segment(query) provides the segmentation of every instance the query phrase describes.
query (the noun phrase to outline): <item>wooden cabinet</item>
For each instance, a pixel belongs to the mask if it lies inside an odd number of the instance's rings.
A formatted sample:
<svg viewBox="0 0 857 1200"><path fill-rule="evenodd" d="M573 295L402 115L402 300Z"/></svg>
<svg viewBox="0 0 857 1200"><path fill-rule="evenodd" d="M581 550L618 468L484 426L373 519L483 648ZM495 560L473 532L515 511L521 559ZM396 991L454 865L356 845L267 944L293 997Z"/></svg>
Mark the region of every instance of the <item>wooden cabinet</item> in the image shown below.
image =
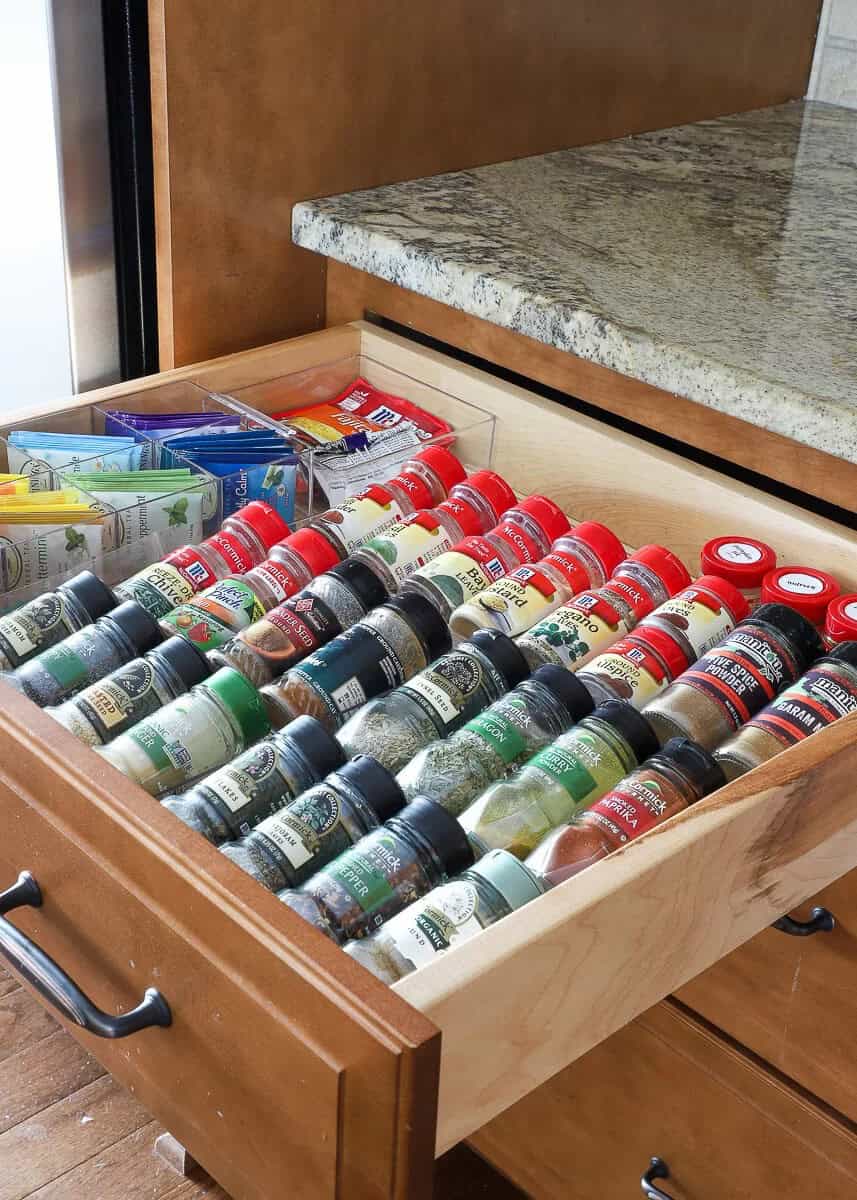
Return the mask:
<svg viewBox="0 0 857 1200"><path fill-rule="evenodd" d="M275 1196L419 1199L430 1194L431 1157L474 1132L801 902L857 865L857 817L851 793L857 765L857 718L848 718L728 787L399 984L386 988L26 700L4 689L0 709L0 887L28 868L45 891L41 910L17 909L9 920L37 940L103 1009L126 1012L153 985L170 1001L174 1023L114 1043L78 1036L239 1200L270 1200ZM808 559L857 588L857 535L400 338L359 323L88 396L86 404L184 377L221 392L356 356L362 373L382 387L393 371L409 376L416 400L427 385L497 416L494 465L520 492L544 490L576 518L602 518L630 545L658 539L673 547L693 570L702 541L730 527L774 542L789 559ZM255 402L263 407L268 390L259 386Z"/></svg>

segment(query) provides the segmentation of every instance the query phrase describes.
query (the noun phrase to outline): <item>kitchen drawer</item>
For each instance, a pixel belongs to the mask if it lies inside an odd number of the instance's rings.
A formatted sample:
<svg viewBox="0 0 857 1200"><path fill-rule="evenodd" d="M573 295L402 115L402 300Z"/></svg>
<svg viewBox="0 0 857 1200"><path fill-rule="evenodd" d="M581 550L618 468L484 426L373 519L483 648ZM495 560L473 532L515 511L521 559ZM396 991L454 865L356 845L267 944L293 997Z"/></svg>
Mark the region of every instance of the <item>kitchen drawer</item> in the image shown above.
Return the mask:
<svg viewBox="0 0 857 1200"><path fill-rule="evenodd" d="M764 931L682 988L678 998L812 1092L857 1122L857 1049L853 1033L857 1024L857 872L852 871L790 914L806 921L813 905L827 907L837 919L834 931L800 938L772 929Z"/></svg>
<svg viewBox="0 0 857 1200"><path fill-rule="evenodd" d="M738 781L389 990L27 701L5 690L0 707L0 885L11 884L20 869L30 869L44 889L44 907L12 914L104 1009L126 1012L150 985L159 987L173 1008L173 1024L109 1043L78 1031L78 1036L239 1200L288 1196L417 1199L430 1195L432 1156L469 1135L664 997L857 864L857 812L850 787L857 771L857 719L849 718ZM494 464L520 492L544 490L578 518L602 518L630 545L663 540L694 568L701 543L718 532L739 531L771 540L787 558L810 560L857 588L857 535L394 336L357 324L93 394L80 402L109 399L172 379L190 378L218 392L256 386L259 405L277 389L260 386L279 376L361 355L361 370L376 384L408 376L408 394L419 401L433 387L497 416Z"/></svg>
<svg viewBox="0 0 857 1200"><path fill-rule="evenodd" d="M536 1200L618 1200L641 1195L639 1179L655 1155L669 1166L670 1178L655 1181L673 1200L780 1200L821 1195L827 1200L851 1200L857 1190L857 1136L814 1104L668 1002L650 1010L502 1115L471 1140L475 1148Z"/></svg>

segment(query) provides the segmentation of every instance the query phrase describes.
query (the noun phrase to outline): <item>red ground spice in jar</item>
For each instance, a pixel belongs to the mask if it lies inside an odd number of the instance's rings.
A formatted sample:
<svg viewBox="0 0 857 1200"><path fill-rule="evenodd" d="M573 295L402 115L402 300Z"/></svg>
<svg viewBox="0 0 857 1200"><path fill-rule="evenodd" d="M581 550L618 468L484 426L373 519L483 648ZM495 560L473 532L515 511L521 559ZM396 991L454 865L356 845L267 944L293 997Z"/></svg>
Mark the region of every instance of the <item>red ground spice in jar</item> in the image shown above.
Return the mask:
<svg viewBox="0 0 857 1200"><path fill-rule="evenodd" d="M717 575L731 583L742 592L753 610L760 603L761 587L764 576L776 566L776 551L767 544L745 535L727 535L710 540L701 549L701 568L703 573Z"/></svg>
<svg viewBox="0 0 857 1200"><path fill-rule="evenodd" d="M819 629L823 628L827 609L832 601L839 595L840 589L838 582L826 572L808 567L798 565L780 567L768 573L762 581L762 603L776 603L785 604L797 611Z"/></svg>
<svg viewBox="0 0 857 1200"><path fill-rule="evenodd" d="M826 613L823 639L826 645L831 648L842 642L851 641L857 641L857 592L839 596L831 602Z"/></svg>

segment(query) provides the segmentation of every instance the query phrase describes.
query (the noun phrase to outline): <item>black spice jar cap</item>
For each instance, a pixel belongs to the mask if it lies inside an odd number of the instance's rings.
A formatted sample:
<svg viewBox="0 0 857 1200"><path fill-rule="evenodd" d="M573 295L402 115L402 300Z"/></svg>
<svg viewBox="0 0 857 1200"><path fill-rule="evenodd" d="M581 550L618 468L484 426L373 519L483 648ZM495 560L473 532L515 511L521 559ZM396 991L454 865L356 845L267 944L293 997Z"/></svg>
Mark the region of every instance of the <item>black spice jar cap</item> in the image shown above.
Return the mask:
<svg viewBox="0 0 857 1200"><path fill-rule="evenodd" d="M86 611L93 622L116 607L118 602L116 597L111 589L91 571L85 570L79 573L62 585L62 589L71 593Z"/></svg>
<svg viewBox="0 0 857 1200"><path fill-rule="evenodd" d="M401 812L399 819L415 829L431 846L442 865L447 876L452 877L472 866L475 860L474 851L460 822L438 803L426 797L418 796Z"/></svg>
<svg viewBox="0 0 857 1200"><path fill-rule="evenodd" d="M295 718L276 734L274 740L287 741L296 747L310 763L320 780L343 765L346 761L344 752L339 742L317 718L304 714Z"/></svg>
<svg viewBox="0 0 857 1200"><path fill-rule="evenodd" d="M668 740L655 757L669 759L690 781L703 796L718 789L726 784L726 778L721 767L711 754L698 743L688 738L676 737Z"/></svg>
<svg viewBox="0 0 857 1200"><path fill-rule="evenodd" d="M402 615L420 639L425 649L427 659L430 663L449 650L451 645L451 633L446 621L432 604L418 593L408 592L394 597L387 602L388 606Z"/></svg>
<svg viewBox="0 0 857 1200"><path fill-rule="evenodd" d="M178 636L168 638L162 645L156 647L152 653L157 656L164 658L181 679L188 689L203 681L211 674L212 668L205 654L194 644Z"/></svg>
<svg viewBox="0 0 857 1200"><path fill-rule="evenodd" d="M405 807L406 799L394 777L383 765L370 755L357 755L336 770L335 774L344 779L365 797L366 801L374 812L380 824L399 813Z"/></svg>
<svg viewBox="0 0 857 1200"><path fill-rule="evenodd" d="M159 625L137 601L129 600L120 604L107 615L122 631L142 654L159 644L163 640Z"/></svg>
<svg viewBox="0 0 857 1200"><path fill-rule="evenodd" d="M608 700L594 709L592 716L601 720L610 725L625 738L633 751L637 760L640 764L659 751L660 744L648 720L627 702L622 700Z"/></svg>
<svg viewBox="0 0 857 1200"><path fill-rule="evenodd" d="M838 644L821 659L822 662L830 660L843 662L853 667L857 668L857 641L846 641Z"/></svg>
<svg viewBox="0 0 857 1200"><path fill-rule="evenodd" d="M367 612L384 603L388 597L387 589L378 576L361 560L351 557L335 565L326 573L338 579L351 589Z"/></svg>
<svg viewBox="0 0 857 1200"><path fill-rule="evenodd" d="M742 624L767 623L780 631L794 646L800 661L799 666L801 670L824 653L824 646L817 630L804 616L785 604L773 602L761 605Z"/></svg>
<svg viewBox="0 0 857 1200"><path fill-rule="evenodd" d="M468 639L469 643L475 646L494 666L503 676L509 689L513 688L530 675L530 669L520 649L508 636L499 631L483 629L476 632Z"/></svg>
<svg viewBox="0 0 857 1200"><path fill-rule="evenodd" d="M566 669L554 664L546 664L538 668L533 674L532 678L544 686L564 705L574 724L589 715L594 710L594 702L588 690L578 677Z"/></svg>

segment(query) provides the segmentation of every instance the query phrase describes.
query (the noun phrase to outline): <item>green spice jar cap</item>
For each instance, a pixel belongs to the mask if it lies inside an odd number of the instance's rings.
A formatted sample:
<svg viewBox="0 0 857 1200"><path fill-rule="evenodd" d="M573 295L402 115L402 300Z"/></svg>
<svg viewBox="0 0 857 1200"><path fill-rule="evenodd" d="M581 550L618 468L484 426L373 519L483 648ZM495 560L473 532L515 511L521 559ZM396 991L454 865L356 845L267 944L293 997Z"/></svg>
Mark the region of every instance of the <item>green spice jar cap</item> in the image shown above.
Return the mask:
<svg viewBox="0 0 857 1200"><path fill-rule="evenodd" d="M334 772L340 778L345 780L363 796L381 824L399 813L405 807L406 799L394 777L383 765L370 755L357 755Z"/></svg>
<svg viewBox="0 0 857 1200"><path fill-rule="evenodd" d="M137 601L129 600L122 603L108 613L106 617L115 624L137 649L142 654L153 648L164 639L157 622Z"/></svg>
<svg viewBox="0 0 857 1200"><path fill-rule="evenodd" d="M384 603L388 595L386 588L376 573L360 560L352 556L332 567L327 573L342 582L354 593L366 612Z"/></svg>
<svg viewBox="0 0 857 1200"><path fill-rule="evenodd" d="M538 668L532 675L532 679L547 688L566 709L574 724L593 712L594 702L588 690L578 677L563 667L552 664L547 664Z"/></svg>
<svg viewBox="0 0 857 1200"><path fill-rule="evenodd" d="M857 641L848 641L837 644L834 649L825 655L819 662L835 661L843 662L853 667L857 668Z"/></svg>
<svg viewBox="0 0 857 1200"><path fill-rule="evenodd" d="M449 650L451 645L451 633L446 621L431 603L416 592L406 592L394 597L387 602L387 606L402 615L422 643L426 653L427 661L431 662Z"/></svg>
<svg viewBox="0 0 857 1200"><path fill-rule="evenodd" d="M711 754L695 741L682 737L676 737L667 741L663 748L653 758L665 758L672 762L703 796L718 789L726 784L726 778L721 767Z"/></svg>
<svg viewBox="0 0 857 1200"><path fill-rule="evenodd" d="M69 592L86 611L93 622L117 606L118 602L112 590L90 571L86 570L80 572L62 585L60 590Z"/></svg>
<svg viewBox="0 0 857 1200"><path fill-rule="evenodd" d="M151 652L151 657L160 657L166 661L188 689L208 678L212 668L205 654L193 643L177 635L168 639Z"/></svg>
<svg viewBox="0 0 857 1200"><path fill-rule="evenodd" d="M608 700L594 709L591 718L601 720L612 727L626 740L640 764L659 751L660 744L648 720L627 702L622 700Z"/></svg>
<svg viewBox="0 0 857 1200"><path fill-rule="evenodd" d="M508 689L513 688L530 675L530 669L520 649L509 637L497 630L478 630L468 641L478 649L504 677Z"/></svg>
<svg viewBox="0 0 857 1200"><path fill-rule="evenodd" d="M275 735L273 742L289 742L306 758L319 779L342 766L345 761L345 755L340 744L318 719L305 714L297 717Z"/></svg>
<svg viewBox="0 0 857 1200"><path fill-rule="evenodd" d="M773 602L760 605L742 625L747 624L765 623L780 631L794 646L799 660L798 666L801 671L813 661L824 653L824 647L819 634L815 627L802 615L785 604Z"/></svg>
<svg viewBox="0 0 857 1200"><path fill-rule="evenodd" d="M441 805L426 797L417 797L401 811L398 819L413 828L429 843L443 866L446 876L454 877L474 864L474 852L462 825Z"/></svg>
<svg viewBox="0 0 857 1200"><path fill-rule="evenodd" d="M230 667L224 667L217 670L203 686L215 694L235 717L246 743L251 744L270 732L270 726L260 694L254 686L238 671Z"/></svg>
<svg viewBox="0 0 857 1200"><path fill-rule="evenodd" d="M468 872L480 876L493 886L503 897L511 909L517 909L542 894L545 889L536 875L521 861L506 850L494 849L485 854Z"/></svg>

